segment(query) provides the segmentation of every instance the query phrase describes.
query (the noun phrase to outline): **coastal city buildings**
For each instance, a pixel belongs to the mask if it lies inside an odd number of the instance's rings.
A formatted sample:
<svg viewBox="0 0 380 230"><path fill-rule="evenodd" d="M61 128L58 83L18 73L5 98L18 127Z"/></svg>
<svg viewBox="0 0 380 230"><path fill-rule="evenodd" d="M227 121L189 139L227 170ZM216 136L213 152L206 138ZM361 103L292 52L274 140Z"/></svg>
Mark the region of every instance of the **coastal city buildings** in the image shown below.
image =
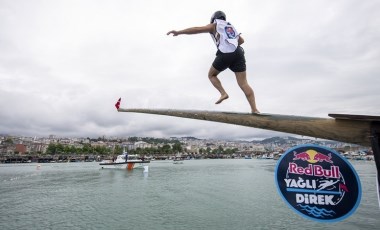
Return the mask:
<svg viewBox="0 0 380 230"><path fill-rule="evenodd" d="M178 137L162 138L136 137L101 137L97 138L81 137L60 137L53 135L46 137L31 137L4 135L0 135L0 157L9 156L16 155L20 156L37 155L55 155L64 154L72 156L79 155L92 155L91 159L101 156L105 156L116 155L122 151L135 152L148 156L153 155L167 156L175 154L183 154L192 157L212 156L220 158L221 156L231 158L237 158L246 156L263 157L261 156L273 157L273 155L280 154L288 149L297 145L310 143L322 145L331 148L335 149L343 154L358 155L371 155L371 151L367 148L361 146L333 141L290 137L276 137L259 140L248 141L232 140L222 140L200 139L193 137Z"/></svg>

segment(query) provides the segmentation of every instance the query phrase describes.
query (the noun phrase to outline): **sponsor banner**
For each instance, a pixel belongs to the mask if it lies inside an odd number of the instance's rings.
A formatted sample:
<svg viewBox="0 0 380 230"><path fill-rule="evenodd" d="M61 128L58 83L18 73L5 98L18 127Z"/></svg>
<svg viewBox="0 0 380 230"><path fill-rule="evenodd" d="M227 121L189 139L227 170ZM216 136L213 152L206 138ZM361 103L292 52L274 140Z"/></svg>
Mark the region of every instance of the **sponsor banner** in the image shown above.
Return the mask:
<svg viewBox="0 0 380 230"><path fill-rule="evenodd" d="M316 145L300 145L288 150L278 161L275 172L275 179L278 192L291 209L305 218L321 222L335 222L340 221L352 215L360 203L361 195L361 186L359 178L355 170L349 162L332 149Z"/></svg>

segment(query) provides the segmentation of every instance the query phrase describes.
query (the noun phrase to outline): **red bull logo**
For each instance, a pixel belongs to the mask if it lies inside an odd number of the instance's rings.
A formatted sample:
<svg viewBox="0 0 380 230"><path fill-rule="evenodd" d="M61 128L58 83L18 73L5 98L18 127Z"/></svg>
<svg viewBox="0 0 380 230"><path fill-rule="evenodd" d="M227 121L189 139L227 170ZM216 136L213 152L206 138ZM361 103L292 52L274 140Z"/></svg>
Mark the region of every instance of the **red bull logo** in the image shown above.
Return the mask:
<svg viewBox="0 0 380 230"><path fill-rule="evenodd" d="M289 163L288 172L288 173L302 175L315 176L319 177L336 178L340 178L341 172L340 174L339 167L337 166L330 166L330 168L326 169L319 165L314 165L310 164L306 167L299 166L295 163Z"/></svg>
<svg viewBox="0 0 380 230"><path fill-rule="evenodd" d="M298 153L294 152L294 156L293 160L298 160L309 161L310 159L310 157L308 153L306 152Z"/></svg>
<svg viewBox="0 0 380 230"><path fill-rule="evenodd" d="M290 206L299 214L307 218L323 222L334 222L346 218L354 212L360 202L361 194L361 188L359 179L356 173L348 161L332 150L324 147L313 145L302 145L293 148L284 153L277 164L275 174L278 191L286 203Z"/></svg>
<svg viewBox="0 0 380 230"><path fill-rule="evenodd" d="M310 163L322 162L324 161L332 164L333 162L331 159L331 153L330 153L327 155L317 152L314 150L311 149L304 152L298 153L294 151L294 156L293 160L300 160L307 161Z"/></svg>
<svg viewBox="0 0 380 230"><path fill-rule="evenodd" d="M319 153L318 153L314 156L314 160L319 162L323 162L324 161L332 164L334 162L332 161L331 160L331 153L329 153L327 157L326 155Z"/></svg>

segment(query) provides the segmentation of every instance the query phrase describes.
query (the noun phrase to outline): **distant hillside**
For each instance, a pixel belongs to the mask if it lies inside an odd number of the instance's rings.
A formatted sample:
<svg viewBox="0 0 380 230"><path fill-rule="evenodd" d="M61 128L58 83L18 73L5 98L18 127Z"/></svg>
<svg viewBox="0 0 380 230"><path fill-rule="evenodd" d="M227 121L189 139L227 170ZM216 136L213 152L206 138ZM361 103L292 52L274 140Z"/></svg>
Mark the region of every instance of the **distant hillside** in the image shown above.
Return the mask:
<svg viewBox="0 0 380 230"><path fill-rule="evenodd" d="M190 136L180 137L176 137L172 136L174 137L170 137L170 139L175 140L185 140L190 141L201 140L203 140L195 137Z"/></svg>
<svg viewBox="0 0 380 230"><path fill-rule="evenodd" d="M273 137L269 138L259 141L252 141L252 143L263 144L278 144L276 145L290 144L294 143L295 144L303 142L313 144L327 145L332 144L336 144L340 142L329 140L325 140L319 139L319 140L307 138L298 138L287 136L289 137Z"/></svg>
<svg viewBox="0 0 380 230"><path fill-rule="evenodd" d="M189 136L190 137L182 137L182 139L189 140L203 140L198 138L197 138Z"/></svg>
<svg viewBox="0 0 380 230"><path fill-rule="evenodd" d="M285 144L293 142L301 141L302 139L297 138L293 137L270 137L272 138L267 138L263 140L259 141L251 141L254 143L268 144L271 143L281 144Z"/></svg>

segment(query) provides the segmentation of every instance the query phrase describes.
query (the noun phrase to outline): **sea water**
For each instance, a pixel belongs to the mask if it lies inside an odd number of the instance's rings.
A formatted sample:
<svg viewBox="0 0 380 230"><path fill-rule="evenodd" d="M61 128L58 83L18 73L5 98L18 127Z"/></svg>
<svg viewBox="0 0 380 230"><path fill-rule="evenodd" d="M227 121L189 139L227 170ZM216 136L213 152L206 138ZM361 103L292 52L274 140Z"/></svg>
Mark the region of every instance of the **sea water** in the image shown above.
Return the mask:
<svg viewBox="0 0 380 230"><path fill-rule="evenodd" d="M359 174L363 191L360 205L354 214L341 222L333 223L320 223L301 217L288 208L277 192L274 177L274 170L277 162L273 160L241 159L220 159L216 160L188 160L181 164L175 164L171 161L154 161L149 164L149 170L137 169L130 171L118 169L101 169L97 163L4 164L0 164L0 229L145 229L305 229L377 229L380 225L380 211L377 199L376 186L376 168L373 161L353 161L352 164Z"/></svg>

